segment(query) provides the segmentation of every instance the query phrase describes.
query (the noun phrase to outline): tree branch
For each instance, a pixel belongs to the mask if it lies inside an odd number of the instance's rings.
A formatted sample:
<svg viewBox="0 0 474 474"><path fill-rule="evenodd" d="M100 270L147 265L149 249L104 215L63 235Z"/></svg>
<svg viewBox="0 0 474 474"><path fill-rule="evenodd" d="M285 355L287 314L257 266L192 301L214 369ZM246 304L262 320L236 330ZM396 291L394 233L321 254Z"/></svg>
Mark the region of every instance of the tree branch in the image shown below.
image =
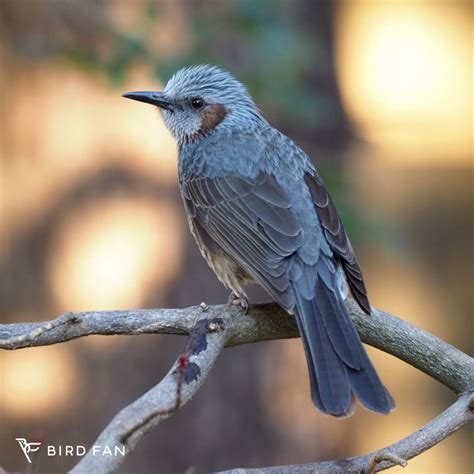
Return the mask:
<svg viewBox="0 0 474 474"><path fill-rule="evenodd" d="M174 414L177 410L191 399L203 383L223 348L232 328L232 321L227 317L225 322L220 316L210 316L203 310L196 319L185 349L165 377L158 384L135 401L120 411L113 419L97 439L93 445L123 447L127 454L133 450L141 438L149 431ZM107 473L113 473L125 458L121 456L94 456L93 450L89 450L84 457L70 472L74 474L89 474L94 472Z"/></svg>
<svg viewBox="0 0 474 474"><path fill-rule="evenodd" d="M200 306L181 309L159 309L66 313L51 321L38 323L0 324L0 348L9 350L54 344L89 335L133 335L159 333L185 335L190 333L198 316L202 311ZM363 341L404 361L431 376L457 393L474 389L474 359L440 339L387 312L375 309L371 316L366 315L352 300L348 300L347 304L351 316ZM231 346L268 340L299 337L295 319L273 303L252 305L249 314L244 316L238 308L223 306L210 306L207 311L208 317L217 317L223 312L236 322L225 346Z"/></svg>
<svg viewBox="0 0 474 474"><path fill-rule="evenodd" d="M152 333L190 335L185 349L163 380L137 400L119 412L96 440L95 445L125 448L127 454L134 448L144 434L172 415L194 395L203 383L223 347L275 339L299 337L294 317L281 310L275 303L252 305L249 315L244 315L240 309L230 306L200 306L183 309L135 310L96 312L67 313L49 322L38 323L0 324L0 348L10 350L58 343L93 334L110 335L120 334L135 335ZM292 471L307 472L361 470L369 472L385 469L420 454L465 425L473 419L474 359L436 337L384 311L374 310L372 317L363 313L353 301L347 301L348 309L363 341L395 356L416 367L461 395L454 404L424 427L406 438L388 447L360 457L314 464L257 469L233 469L227 473L280 473ZM95 456L90 450L72 470L74 474L95 472L112 473L124 461L124 456Z"/></svg>
<svg viewBox="0 0 474 474"><path fill-rule="evenodd" d="M347 459L299 465L291 465L275 467L252 469L245 469L241 468L224 471L217 474L286 474L290 472L304 473L341 472L374 472L387 469L396 465L406 465L406 461L426 451L461 428L474 419L474 414L472 410L473 397L472 393L464 393L450 407L423 427L405 438L387 447L362 456Z"/></svg>

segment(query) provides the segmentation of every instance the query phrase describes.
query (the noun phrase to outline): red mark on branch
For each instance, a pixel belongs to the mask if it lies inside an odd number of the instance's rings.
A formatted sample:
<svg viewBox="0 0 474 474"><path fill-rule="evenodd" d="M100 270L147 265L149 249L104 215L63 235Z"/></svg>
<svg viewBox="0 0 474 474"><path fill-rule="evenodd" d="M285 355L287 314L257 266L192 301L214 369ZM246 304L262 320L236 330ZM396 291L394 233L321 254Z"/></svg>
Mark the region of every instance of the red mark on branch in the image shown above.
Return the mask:
<svg viewBox="0 0 474 474"><path fill-rule="evenodd" d="M185 354L183 354L179 356L178 361L178 367L179 371L183 371L185 367L188 360L188 356Z"/></svg>

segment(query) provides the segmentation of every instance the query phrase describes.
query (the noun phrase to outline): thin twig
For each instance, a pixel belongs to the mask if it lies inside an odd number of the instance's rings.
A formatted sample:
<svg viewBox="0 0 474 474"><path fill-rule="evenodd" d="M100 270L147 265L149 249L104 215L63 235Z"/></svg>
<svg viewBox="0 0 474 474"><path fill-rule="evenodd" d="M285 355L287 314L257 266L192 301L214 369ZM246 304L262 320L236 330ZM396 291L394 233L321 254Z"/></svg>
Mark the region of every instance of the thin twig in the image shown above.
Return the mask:
<svg viewBox="0 0 474 474"><path fill-rule="evenodd" d="M366 469L365 474L371 474L375 473L378 469L377 468L380 463L384 461L389 461L393 463L393 465L398 465L402 467L407 467L407 461L392 453L388 452L383 452L379 454L375 454L370 460Z"/></svg>

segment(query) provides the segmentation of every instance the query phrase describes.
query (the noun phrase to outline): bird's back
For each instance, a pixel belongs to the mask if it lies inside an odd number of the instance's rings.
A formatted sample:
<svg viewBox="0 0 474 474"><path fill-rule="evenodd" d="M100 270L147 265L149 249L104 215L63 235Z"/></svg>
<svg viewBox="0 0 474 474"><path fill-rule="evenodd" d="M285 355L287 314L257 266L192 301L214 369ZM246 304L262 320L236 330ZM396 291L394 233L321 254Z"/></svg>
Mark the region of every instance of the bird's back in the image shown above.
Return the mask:
<svg viewBox="0 0 474 474"><path fill-rule="evenodd" d="M297 220L304 232L305 237L297 252L304 263L311 265L316 262L321 251L328 255L333 254L323 234L323 231L312 200L310 190L304 181L305 174L317 176L315 168L306 153L284 134L269 125L266 121L247 127L217 130L213 134L195 143L181 147L179 154L179 178L181 183L198 178L233 176L252 179L263 173L273 176L291 205L289 210Z"/></svg>

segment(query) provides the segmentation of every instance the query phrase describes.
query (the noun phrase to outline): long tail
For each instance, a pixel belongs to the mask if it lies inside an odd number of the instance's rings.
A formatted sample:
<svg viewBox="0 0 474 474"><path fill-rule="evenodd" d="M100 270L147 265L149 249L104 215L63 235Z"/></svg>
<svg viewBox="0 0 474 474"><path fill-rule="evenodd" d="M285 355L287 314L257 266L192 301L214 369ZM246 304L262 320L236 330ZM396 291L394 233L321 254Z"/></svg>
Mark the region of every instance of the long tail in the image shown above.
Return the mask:
<svg viewBox="0 0 474 474"><path fill-rule="evenodd" d="M307 359L311 386L312 401L321 412L340 417L349 416L354 412L354 397L358 398L365 407L378 413L387 414L394 408L394 401L380 380L363 347L358 334L350 318L342 297L338 292L327 288L322 279L318 278L316 284L315 299L307 300L296 294L296 316Z"/></svg>

